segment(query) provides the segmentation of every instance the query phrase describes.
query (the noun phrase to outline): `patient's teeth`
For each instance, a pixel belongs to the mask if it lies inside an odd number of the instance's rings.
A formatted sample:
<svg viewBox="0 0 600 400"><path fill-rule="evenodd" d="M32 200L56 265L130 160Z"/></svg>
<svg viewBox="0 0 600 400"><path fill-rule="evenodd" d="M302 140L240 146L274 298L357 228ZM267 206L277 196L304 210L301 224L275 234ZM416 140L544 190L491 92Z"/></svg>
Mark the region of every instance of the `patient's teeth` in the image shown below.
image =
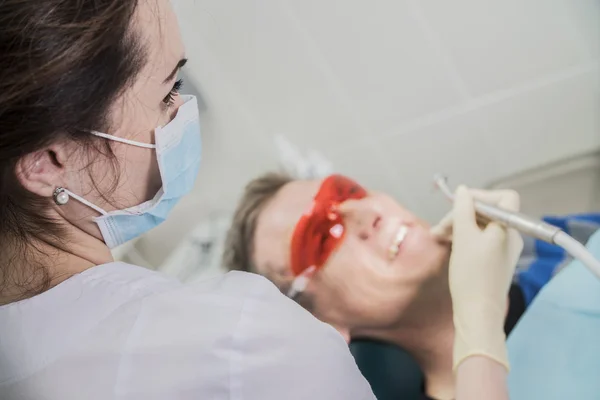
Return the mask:
<svg viewBox="0 0 600 400"><path fill-rule="evenodd" d="M396 243L397 245L401 243L407 235L408 229L404 224L403 226L401 226L396 236Z"/></svg>
<svg viewBox="0 0 600 400"><path fill-rule="evenodd" d="M395 258L399 251L400 246L406 237L408 232L408 227L404 225L402 225L399 229L395 237L393 242L390 247L388 253L390 260L394 258Z"/></svg>

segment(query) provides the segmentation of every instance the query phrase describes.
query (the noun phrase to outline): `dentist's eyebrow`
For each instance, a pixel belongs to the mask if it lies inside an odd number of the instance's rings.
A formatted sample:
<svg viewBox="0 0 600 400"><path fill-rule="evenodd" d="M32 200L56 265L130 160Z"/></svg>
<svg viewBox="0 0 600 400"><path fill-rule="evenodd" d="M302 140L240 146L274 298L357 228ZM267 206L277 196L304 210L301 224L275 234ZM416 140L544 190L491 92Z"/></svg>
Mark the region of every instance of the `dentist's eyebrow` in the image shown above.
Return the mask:
<svg viewBox="0 0 600 400"><path fill-rule="evenodd" d="M186 64L188 60L186 58L182 58L177 64L173 70L169 75L163 82L163 84L165 84L173 80L173 79L182 67Z"/></svg>

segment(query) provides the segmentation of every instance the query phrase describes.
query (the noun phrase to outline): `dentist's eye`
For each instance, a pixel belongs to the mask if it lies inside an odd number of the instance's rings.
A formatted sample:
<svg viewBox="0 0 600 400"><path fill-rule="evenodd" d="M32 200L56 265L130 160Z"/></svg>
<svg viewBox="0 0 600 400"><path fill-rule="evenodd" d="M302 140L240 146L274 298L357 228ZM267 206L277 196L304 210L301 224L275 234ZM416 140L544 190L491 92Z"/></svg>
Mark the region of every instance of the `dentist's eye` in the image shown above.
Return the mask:
<svg viewBox="0 0 600 400"><path fill-rule="evenodd" d="M183 86L183 79L178 79L174 84L171 90L167 96L163 99L163 103L166 104L167 107L171 107L174 103L175 98L179 93L179 92Z"/></svg>

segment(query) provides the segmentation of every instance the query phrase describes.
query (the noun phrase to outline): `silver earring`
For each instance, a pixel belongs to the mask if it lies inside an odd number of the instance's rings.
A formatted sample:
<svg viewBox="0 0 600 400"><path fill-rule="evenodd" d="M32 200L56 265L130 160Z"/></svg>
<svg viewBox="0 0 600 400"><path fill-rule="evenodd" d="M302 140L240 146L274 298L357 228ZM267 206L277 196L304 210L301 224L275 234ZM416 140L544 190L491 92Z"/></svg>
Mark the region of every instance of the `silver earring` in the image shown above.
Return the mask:
<svg viewBox="0 0 600 400"><path fill-rule="evenodd" d="M61 187L57 187L54 192L53 195L54 202L58 205L62 205L66 204L69 200L69 195L65 190L65 189Z"/></svg>

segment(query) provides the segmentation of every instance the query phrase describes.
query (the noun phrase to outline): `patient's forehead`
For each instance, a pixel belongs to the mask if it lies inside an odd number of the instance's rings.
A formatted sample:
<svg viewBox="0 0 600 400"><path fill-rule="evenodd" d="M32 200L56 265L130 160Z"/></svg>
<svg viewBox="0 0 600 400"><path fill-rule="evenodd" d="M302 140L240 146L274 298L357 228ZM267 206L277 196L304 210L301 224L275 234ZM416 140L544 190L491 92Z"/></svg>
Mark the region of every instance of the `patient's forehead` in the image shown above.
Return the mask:
<svg viewBox="0 0 600 400"><path fill-rule="evenodd" d="M274 197L265 207L258 218L255 234L254 251L254 261L259 273L272 278L276 280L278 276L282 277L289 276L289 262L291 237L296 224L300 217L310 206L320 186L320 180L295 180L282 187Z"/></svg>

